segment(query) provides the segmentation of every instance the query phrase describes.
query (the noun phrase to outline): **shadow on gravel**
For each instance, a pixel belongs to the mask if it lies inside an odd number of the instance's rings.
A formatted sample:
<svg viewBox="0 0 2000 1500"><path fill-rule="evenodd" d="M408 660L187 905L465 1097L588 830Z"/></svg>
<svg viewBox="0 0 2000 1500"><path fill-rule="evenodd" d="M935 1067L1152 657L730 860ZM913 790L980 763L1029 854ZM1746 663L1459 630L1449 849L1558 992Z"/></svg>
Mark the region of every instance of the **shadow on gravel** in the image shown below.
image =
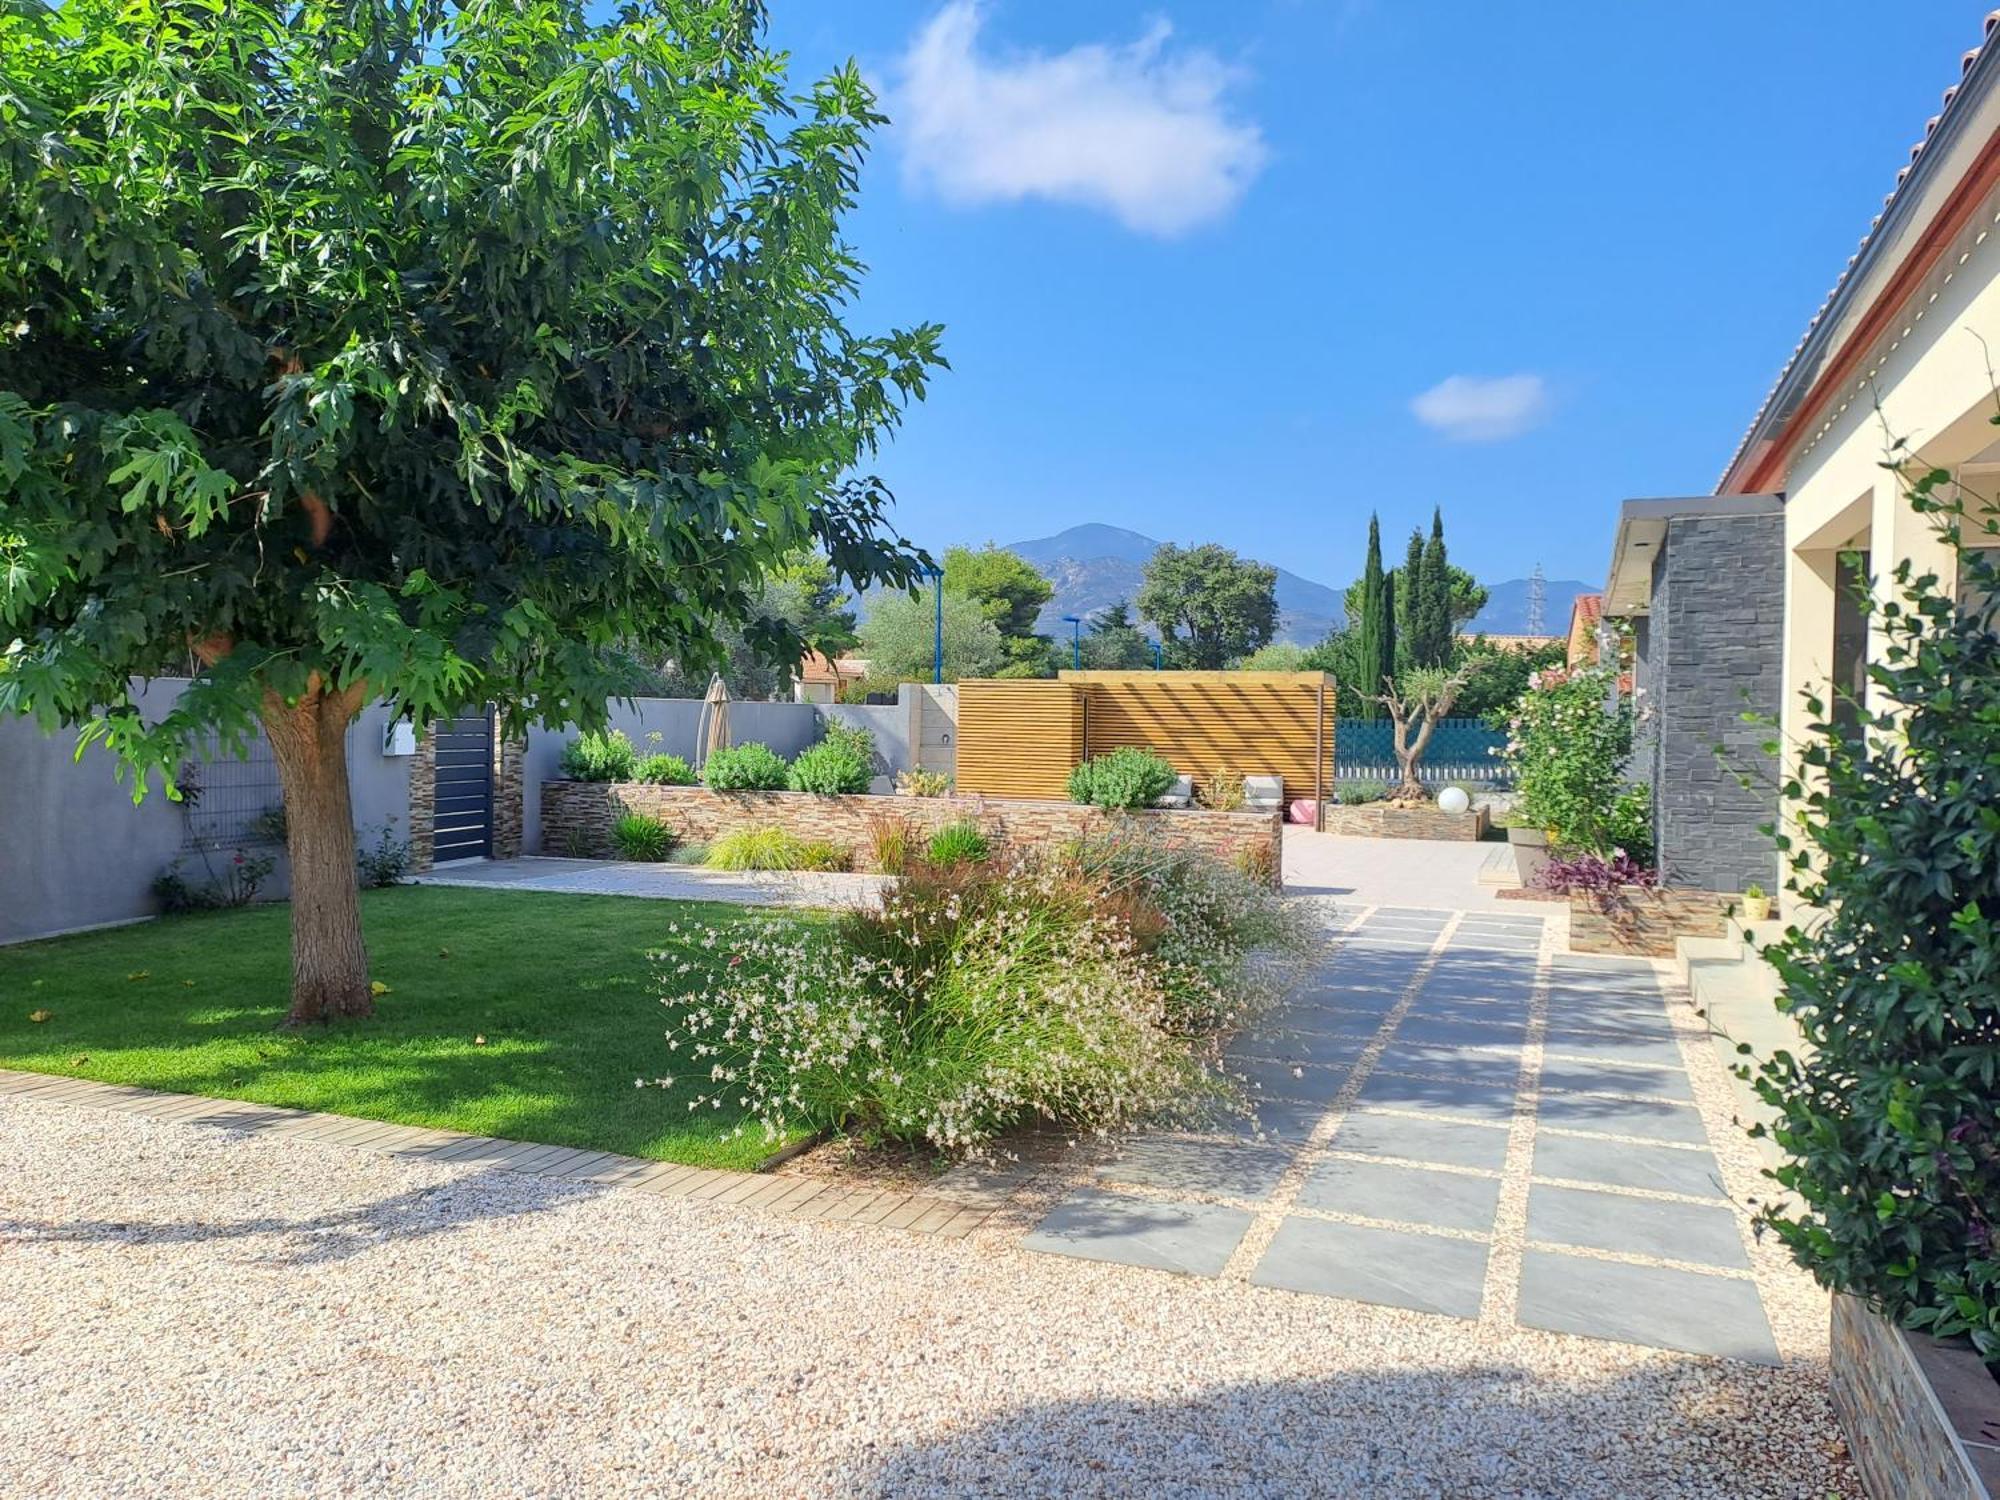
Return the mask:
<svg viewBox="0 0 2000 1500"><path fill-rule="evenodd" d="M531 1173L494 1169L390 1196L354 1208L302 1218L264 1217L234 1220L157 1222L104 1219L52 1223L0 1217L0 1242L63 1242L144 1245L242 1241L272 1236L278 1243L266 1258L280 1264L306 1266L344 1260L391 1242L453 1233L473 1223L544 1212L602 1192L600 1185L535 1176Z"/></svg>
<svg viewBox="0 0 2000 1500"><path fill-rule="evenodd" d="M1546 1500L1638 1496L1652 1500L1725 1494L1743 1500L1860 1495L1823 1393L1824 1370L1798 1366L1781 1371L1683 1355L1660 1356L1639 1373L1591 1372L1588 1361L1562 1379L1503 1363L1467 1361L1438 1369L1373 1368L1334 1377L1237 1384L1176 1399L1106 1397L1040 1404L924 1442L897 1446L844 1476L843 1493L858 1496L1320 1496L1354 1500L1406 1500L1442 1496Z"/></svg>

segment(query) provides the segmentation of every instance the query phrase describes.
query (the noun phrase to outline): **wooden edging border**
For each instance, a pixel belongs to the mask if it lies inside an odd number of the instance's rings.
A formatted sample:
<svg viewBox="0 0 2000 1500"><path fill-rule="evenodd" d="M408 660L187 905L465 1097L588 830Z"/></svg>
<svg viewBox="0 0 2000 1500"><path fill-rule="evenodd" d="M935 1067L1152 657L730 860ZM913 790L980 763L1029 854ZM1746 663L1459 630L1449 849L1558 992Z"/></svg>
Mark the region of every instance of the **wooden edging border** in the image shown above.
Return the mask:
<svg viewBox="0 0 2000 1500"><path fill-rule="evenodd" d="M997 1210L928 1195L885 1190L828 1179L776 1176L769 1169L797 1156L811 1141L780 1150L756 1172L688 1166L594 1150L478 1136L447 1129L402 1125L241 1101L171 1093L70 1077L0 1069L0 1097L119 1111L181 1124L315 1141L399 1159L497 1170L678 1198L758 1208L798 1219L869 1224L954 1239L963 1238L995 1215Z"/></svg>

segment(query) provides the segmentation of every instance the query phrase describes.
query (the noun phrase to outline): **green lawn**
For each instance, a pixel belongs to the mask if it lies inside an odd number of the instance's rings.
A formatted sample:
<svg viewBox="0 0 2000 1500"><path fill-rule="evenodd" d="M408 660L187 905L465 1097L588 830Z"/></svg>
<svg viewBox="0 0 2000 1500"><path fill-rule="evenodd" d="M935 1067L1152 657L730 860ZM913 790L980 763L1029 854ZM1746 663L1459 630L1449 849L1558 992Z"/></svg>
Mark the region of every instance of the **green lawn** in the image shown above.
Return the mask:
<svg viewBox="0 0 2000 1500"><path fill-rule="evenodd" d="M277 1029L287 1010L289 907L275 906L171 919L0 950L0 1066L713 1166L750 1167L775 1149L756 1127L734 1142L723 1138L738 1121L727 1111L688 1112L685 1097L633 1083L670 1071L663 1033L674 1017L661 1003L646 955L674 919L741 920L742 908L641 899L407 886L362 895L374 979L387 986L374 1019L296 1033Z"/></svg>

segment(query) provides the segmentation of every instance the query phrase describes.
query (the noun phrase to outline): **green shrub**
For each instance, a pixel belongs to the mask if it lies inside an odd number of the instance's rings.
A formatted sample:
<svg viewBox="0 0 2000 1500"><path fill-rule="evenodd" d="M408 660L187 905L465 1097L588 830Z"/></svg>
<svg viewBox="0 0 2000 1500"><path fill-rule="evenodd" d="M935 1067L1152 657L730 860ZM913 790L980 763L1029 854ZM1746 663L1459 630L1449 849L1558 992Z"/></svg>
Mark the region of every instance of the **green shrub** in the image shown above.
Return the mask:
<svg viewBox="0 0 2000 1500"><path fill-rule="evenodd" d="M1634 720L1630 696L1613 694L1616 672L1610 665L1540 671L1516 706L1504 758L1516 777L1515 825L1543 829L1557 847L1609 857L1621 849L1634 858L1651 859L1650 806L1622 781L1632 747Z"/></svg>
<svg viewBox="0 0 2000 1500"><path fill-rule="evenodd" d="M658 862L667 859L678 840L678 835L657 817L634 811L627 811L615 821L612 831L613 843L625 860Z"/></svg>
<svg viewBox="0 0 2000 1500"><path fill-rule="evenodd" d="M1202 1088L1203 1074L1190 1046L1163 1029L1163 998L1145 965L1132 955L1115 916L1098 913L1073 883L1052 871L1029 875L972 866L969 871L908 877L886 897L881 913L856 914L836 923L765 922L750 930L676 932L660 963L669 1001L689 1017L669 1056L697 1060L683 1079L667 1081L700 1109L711 1099L742 1100L771 1139L795 1129L843 1129L867 1140L922 1141L947 1152L971 1148L1015 1126L1046 1118L1077 1129L1112 1129ZM726 942L732 962L723 984L682 1000L675 972L687 953L705 953ZM751 1034L760 1042L748 1051L735 1040Z"/></svg>
<svg viewBox="0 0 2000 1500"><path fill-rule="evenodd" d="M808 853L808 843L789 830L778 826L733 828L710 843L705 862L711 868L738 871L789 871L804 868Z"/></svg>
<svg viewBox="0 0 2000 1500"><path fill-rule="evenodd" d="M910 823L899 817L876 815L869 820L869 861L873 870L881 874L897 876L903 874L910 864L914 831Z"/></svg>
<svg viewBox="0 0 2000 1500"><path fill-rule="evenodd" d="M567 779L586 782L621 782L633 779L636 751L630 739L621 731L600 732L588 730L564 747L559 768Z"/></svg>
<svg viewBox="0 0 2000 1500"><path fill-rule="evenodd" d="M807 748L795 758L788 773L787 784L791 790L822 795L856 794L866 792L872 778L871 762L857 753L850 738L835 739L829 738Z"/></svg>
<svg viewBox="0 0 2000 1500"><path fill-rule="evenodd" d="M852 851L830 840L806 840L800 847L795 868L803 871L820 872L841 872L851 870L853 862Z"/></svg>
<svg viewBox="0 0 2000 1500"><path fill-rule="evenodd" d="M1771 1132L1789 1159L1772 1174L1796 1199L1765 1208L1759 1218L1824 1285L1860 1296L1905 1326L1968 1339L1989 1365L2000 1371L2000 570L1995 553L1964 546L1959 558L1967 607L1957 607L1935 578L1898 566L1896 602L1863 603L1882 653L1867 674L1885 702L1906 706L1898 714L1809 699L1812 722L1800 758L1804 773L1784 787L1798 833L1779 836L1789 867L1788 888L1821 915L1764 950L1783 981L1781 1005L1796 1021L1807 1046L1744 1068L1779 1116ZM1958 502L1939 499L1950 478L1939 470L1916 481L1910 500L1958 540L1969 521Z"/></svg>
<svg viewBox="0 0 2000 1500"><path fill-rule="evenodd" d="M1340 805L1354 806L1371 804L1385 800L1388 795L1388 787L1379 783L1358 783L1340 787L1336 798Z"/></svg>
<svg viewBox="0 0 2000 1500"><path fill-rule="evenodd" d="M991 844L986 834L977 824L969 821L959 821L941 826L932 833L926 844L926 858L932 865L943 867L986 861L991 853Z"/></svg>
<svg viewBox="0 0 2000 1500"><path fill-rule="evenodd" d="M723 748L711 753L704 765L701 777L709 788L719 790L775 790L785 788L787 781L787 765L783 758L761 743L752 742L740 746Z"/></svg>
<svg viewBox="0 0 2000 1500"><path fill-rule="evenodd" d="M696 777L691 765L682 757L667 753L654 753L639 757L634 766L634 779L642 783L673 786L686 786L695 784Z"/></svg>
<svg viewBox="0 0 2000 1500"><path fill-rule="evenodd" d="M410 850L407 841L398 838L395 833L395 816L385 819L372 843L357 839L357 872L360 885L365 889L387 888L399 884L409 870Z"/></svg>
<svg viewBox="0 0 2000 1500"><path fill-rule="evenodd" d="M1219 767L1212 770L1199 786L1199 797L1201 805L1215 811L1235 811L1243 808L1247 801L1247 785L1244 775Z"/></svg>
<svg viewBox="0 0 2000 1500"><path fill-rule="evenodd" d="M1178 778L1173 766L1151 751L1126 746L1082 763L1072 771L1067 782L1070 800L1111 809L1133 810L1148 807L1172 789Z"/></svg>
<svg viewBox="0 0 2000 1500"><path fill-rule="evenodd" d="M942 797L949 794L953 785L953 776L949 773L931 771L920 768L910 768L898 773L895 784L898 795L922 798Z"/></svg>

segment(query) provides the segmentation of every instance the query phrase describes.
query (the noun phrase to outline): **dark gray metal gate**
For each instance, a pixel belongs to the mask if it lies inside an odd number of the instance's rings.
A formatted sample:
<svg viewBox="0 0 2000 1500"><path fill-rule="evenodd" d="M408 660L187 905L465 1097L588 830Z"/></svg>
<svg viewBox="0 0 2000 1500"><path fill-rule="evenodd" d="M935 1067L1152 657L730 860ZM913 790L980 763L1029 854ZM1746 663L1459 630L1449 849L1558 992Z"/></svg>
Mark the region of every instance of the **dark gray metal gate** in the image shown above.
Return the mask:
<svg viewBox="0 0 2000 1500"><path fill-rule="evenodd" d="M437 729L433 859L436 863L491 856L492 840L494 733L492 716L490 712L442 722Z"/></svg>

